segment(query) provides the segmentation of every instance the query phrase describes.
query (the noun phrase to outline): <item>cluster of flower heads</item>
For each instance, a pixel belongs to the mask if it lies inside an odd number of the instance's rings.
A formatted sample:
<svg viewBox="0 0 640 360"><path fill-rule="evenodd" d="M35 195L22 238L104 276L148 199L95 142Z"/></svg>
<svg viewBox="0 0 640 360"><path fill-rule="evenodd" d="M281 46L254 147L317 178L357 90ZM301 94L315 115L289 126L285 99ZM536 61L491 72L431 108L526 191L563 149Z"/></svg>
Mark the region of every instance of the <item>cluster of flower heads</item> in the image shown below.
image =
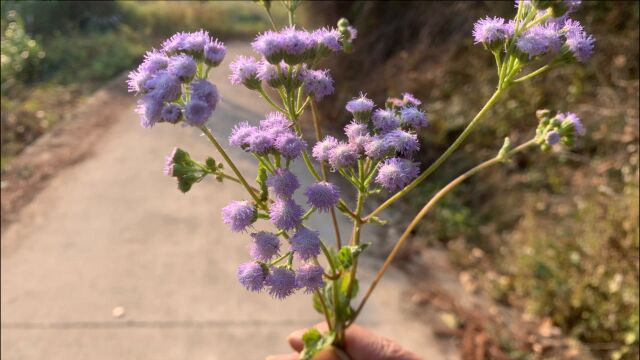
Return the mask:
<svg viewBox="0 0 640 360"><path fill-rule="evenodd" d="M333 170L342 170L353 167L357 164L358 159L369 159L378 165L375 181L384 188L390 191L395 191L403 187L413 180L419 173L418 164L412 161L412 157L420 148L417 132L428 125L426 114L419 107L422 103L409 93L405 93L402 98L392 98L388 100L385 108L374 109L374 103L364 95L353 99L347 103L346 108L354 117L353 121L344 127L344 131L348 141L340 141L334 137L327 136L313 147L312 154L317 161L327 161Z"/></svg>
<svg viewBox="0 0 640 360"><path fill-rule="evenodd" d="M142 127L149 128L158 123L165 122L173 124L183 121L189 125L196 126L204 124L212 114L220 100L220 96L216 87L204 78L206 73L205 68L218 66L222 61L226 53L226 49L223 43L210 37L206 31L201 30L193 33L177 33L163 43L160 50L150 50L145 56L143 61L136 70L129 73L128 81L129 91L141 95L136 110L140 117Z"/></svg>
<svg viewBox="0 0 640 360"><path fill-rule="evenodd" d="M242 264L237 272L239 280L249 291L257 291L267 286L269 294L277 298L283 298L302 288L309 292L317 289L323 285L322 275L323 271L322 267L309 262L319 255L321 250L319 233L302 225L305 209L293 199L293 195L300 187L300 183L296 175L285 167L277 167L266 176L265 185L268 190L268 219L281 233L292 231L289 241L291 253L302 264L295 270L289 266L280 267L270 264L273 258L280 254L280 240L277 234L262 231L250 234L253 240L249 251L254 261ZM230 144L241 148L263 159L277 156L289 160L293 160L300 156L307 145L292 129L292 123L283 113L271 112L256 127L244 122L234 127L229 138ZM222 209L223 222L229 225L232 231L237 232L247 231L258 218L258 210L255 204L248 201L234 201ZM340 197L339 188L332 183L321 181L309 185L304 192L308 205L319 211L327 211L336 205Z"/></svg>
<svg viewBox="0 0 640 360"><path fill-rule="evenodd" d="M580 5L580 1L558 0L560 1L522 1L524 19L529 13L536 14L534 20L543 16L549 11L558 17L553 17L529 27L524 21L520 21L517 30L515 20L507 20L497 17L487 17L476 22L473 29L473 35L475 43L481 43L494 51L503 48L508 49L505 45L513 41L522 61L528 61L545 54L559 55L560 59L567 61L576 60L580 62L586 62L593 54L595 39L590 35L586 33L579 22L569 18L569 14L574 11ZM521 2L516 0L517 7Z"/></svg>
<svg viewBox="0 0 640 360"><path fill-rule="evenodd" d="M234 127L229 138L230 145L238 147L257 155L276 154L280 155L286 159L293 160L300 156L307 146L306 142L293 131L291 122L283 113L277 112L268 113L265 120L260 121L260 126L253 126L246 122L242 122Z"/></svg>
<svg viewBox="0 0 640 360"><path fill-rule="evenodd" d="M273 31L268 31L257 36L252 45L253 49L260 55L261 59L248 56L238 56L230 65L231 72L230 79L232 84L243 85L252 90L260 89L263 82L274 88L282 87L287 90L298 89L301 85L305 95L314 97L317 102L334 92L333 80L328 70L316 70L309 68L308 64L329 54L349 50L358 32L351 26L341 26L337 29L331 28L323 28L310 32L289 27L277 32Z"/></svg>
<svg viewBox="0 0 640 360"><path fill-rule="evenodd" d="M537 111L536 115L540 121L539 125L536 131L538 142L541 146L542 150L548 150L555 145L560 144L570 147L578 136L584 136L586 133L586 129L580 119L576 114L570 112L564 113L558 112L555 116L551 116L551 112L545 109Z"/></svg>

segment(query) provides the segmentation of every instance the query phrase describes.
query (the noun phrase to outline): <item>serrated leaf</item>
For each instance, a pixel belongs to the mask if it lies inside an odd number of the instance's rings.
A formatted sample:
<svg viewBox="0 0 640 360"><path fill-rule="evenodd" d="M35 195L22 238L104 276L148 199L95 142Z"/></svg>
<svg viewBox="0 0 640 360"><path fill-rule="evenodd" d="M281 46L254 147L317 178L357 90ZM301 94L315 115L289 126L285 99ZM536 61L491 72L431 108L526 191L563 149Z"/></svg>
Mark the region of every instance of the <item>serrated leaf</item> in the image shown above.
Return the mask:
<svg viewBox="0 0 640 360"><path fill-rule="evenodd" d="M335 338L335 333L331 332L327 332L323 334L319 332L316 328L311 328L304 334L302 338L304 346L299 359L304 360L310 360L317 354L326 348L331 346Z"/></svg>
<svg viewBox="0 0 640 360"><path fill-rule="evenodd" d="M341 248L336 257L343 269L348 269L353 265L353 261L370 245L370 243L367 243L354 246L345 246Z"/></svg>

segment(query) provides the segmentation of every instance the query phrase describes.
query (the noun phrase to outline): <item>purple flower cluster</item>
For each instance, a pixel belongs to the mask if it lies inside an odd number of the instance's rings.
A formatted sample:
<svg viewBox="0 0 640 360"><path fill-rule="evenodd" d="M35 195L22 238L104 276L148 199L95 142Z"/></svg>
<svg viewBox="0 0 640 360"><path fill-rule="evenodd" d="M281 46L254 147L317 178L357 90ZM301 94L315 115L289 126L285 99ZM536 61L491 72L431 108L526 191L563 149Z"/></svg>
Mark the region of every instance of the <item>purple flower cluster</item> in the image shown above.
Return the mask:
<svg viewBox="0 0 640 360"><path fill-rule="evenodd" d="M408 183L416 177L418 172L417 164L409 160L420 148L417 132L428 125L427 115L418 107L423 103L410 93L404 93L402 99L392 98L387 101L387 108L375 109L375 103L363 95L348 102L346 109L354 115L354 121L345 126L344 131L347 138L346 142L340 141L331 136L327 136L313 147L312 154L317 161L327 161L333 170L339 170L352 167L357 163L358 159L369 159L379 166L376 182L390 191L395 191ZM322 210L321 206L316 206L311 202L320 200L319 196L315 199L309 198L309 203ZM308 196L315 195L315 189L308 191ZM322 193L323 198L330 193Z"/></svg>
<svg viewBox="0 0 640 360"><path fill-rule="evenodd" d="M141 95L136 110L140 117L142 126L146 128L152 127L157 123L165 122L175 124L183 120L189 125L198 126L204 124L214 111L220 99L217 87L203 78L198 78L197 70L199 61L209 66L218 66L224 57L226 50L223 44L216 39L211 38L207 32L202 30L192 33L177 33L163 43L161 50L152 50L147 53L143 61L136 70L130 72L128 78L129 91ZM189 95L182 92L183 85L189 86Z"/></svg>
<svg viewBox="0 0 640 360"><path fill-rule="evenodd" d="M576 137L580 137L586 135L586 129L579 117L575 114L570 112L564 113L557 113L554 118L550 118L547 110L542 117L538 117L542 120L538 128L539 140L543 150L548 150L550 147L560 143L566 145L572 145Z"/></svg>
<svg viewBox="0 0 640 360"><path fill-rule="evenodd" d="M516 30L514 20L507 20L497 17L488 17L479 20L474 24L473 33L474 42L484 44L494 51L498 51L505 41L513 40L522 61L530 60L538 56L546 54L560 54L570 60L576 60L580 62L586 62L593 54L595 39L584 31L580 23L569 18L569 14L578 8L581 1L568 0L559 2L545 2L543 8L535 9L530 1L524 1L526 6L525 13L539 11L534 17L534 21L547 14L546 8L552 7L556 18L550 18L542 22L529 27L521 21ZM540 6L544 2L539 2L536 6ZM516 1L516 7L521 2ZM503 48L508 49L508 45Z"/></svg>
<svg viewBox="0 0 640 360"><path fill-rule="evenodd" d="M285 158L291 160L298 158L307 146L306 142L301 138L291 129L292 123L288 120L284 114L277 112L268 113L266 119L262 120L258 127L249 125L247 122L242 122L234 127L229 138L229 143L233 146L240 147L245 150L260 155L264 155L270 153L276 153L281 155Z"/></svg>
<svg viewBox="0 0 640 360"><path fill-rule="evenodd" d="M253 49L263 57L271 64L278 65L282 61L290 65L294 65L314 60L332 53L342 51L344 41L350 41L353 39L344 39L340 32L336 29L326 28L319 29L312 32L297 29L294 27L288 27L278 32L267 31L257 36L252 43Z"/></svg>

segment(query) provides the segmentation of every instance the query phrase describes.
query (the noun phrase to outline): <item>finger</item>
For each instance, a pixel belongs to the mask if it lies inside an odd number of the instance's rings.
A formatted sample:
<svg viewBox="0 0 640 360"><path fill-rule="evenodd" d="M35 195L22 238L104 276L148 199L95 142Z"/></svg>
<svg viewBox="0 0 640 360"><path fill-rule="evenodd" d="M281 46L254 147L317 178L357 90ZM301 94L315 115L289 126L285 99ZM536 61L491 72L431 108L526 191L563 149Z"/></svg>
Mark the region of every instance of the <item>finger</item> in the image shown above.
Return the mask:
<svg viewBox="0 0 640 360"><path fill-rule="evenodd" d="M298 360L299 358L299 354L297 353L289 353L291 354L286 354L272 355L267 357L266 360Z"/></svg>
<svg viewBox="0 0 640 360"><path fill-rule="evenodd" d="M404 349L394 342L388 339L379 336L357 325L352 325L347 330L345 336L345 351L354 359L398 360L421 360L418 356Z"/></svg>

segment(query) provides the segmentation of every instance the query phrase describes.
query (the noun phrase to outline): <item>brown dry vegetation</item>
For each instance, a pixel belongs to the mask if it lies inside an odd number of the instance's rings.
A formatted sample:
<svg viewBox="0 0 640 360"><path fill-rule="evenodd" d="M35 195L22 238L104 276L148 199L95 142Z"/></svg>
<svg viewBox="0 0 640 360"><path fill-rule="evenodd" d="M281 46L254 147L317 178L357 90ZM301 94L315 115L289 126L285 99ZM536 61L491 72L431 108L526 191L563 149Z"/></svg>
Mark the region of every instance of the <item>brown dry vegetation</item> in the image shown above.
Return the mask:
<svg viewBox="0 0 640 360"><path fill-rule="evenodd" d="M582 116L589 135L569 151L529 152L506 166L479 175L448 195L422 224L416 241L425 245L445 245L451 257L479 287L501 302L550 319L566 333L583 341L600 358L636 358L638 354L638 2L586 2L575 15L597 39L596 56L586 65L575 64L556 69L521 86L514 86L467 141L466 146L449 160L444 167L414 194L409 205L417 207L456 175L496 153L506 135L516 144L530 137L537 123L533 112L541 108L574 112ZM513 2L396 2L326 3L312 3L315 23L332 24L342 15L353 21L360 33L355 52L327 63L338 82L338 93L321 104L322 117L337 127L349 120L342 108L347 100L363 90L380 105L386 97L409 91L425 102L431 124L422 134L423 148L420 161L428 165L447 147L489 97L495 86L496 78L492 56L480 46L474 46L470 35L473 22L486 15L510 17L514 13Z"/></svg>

